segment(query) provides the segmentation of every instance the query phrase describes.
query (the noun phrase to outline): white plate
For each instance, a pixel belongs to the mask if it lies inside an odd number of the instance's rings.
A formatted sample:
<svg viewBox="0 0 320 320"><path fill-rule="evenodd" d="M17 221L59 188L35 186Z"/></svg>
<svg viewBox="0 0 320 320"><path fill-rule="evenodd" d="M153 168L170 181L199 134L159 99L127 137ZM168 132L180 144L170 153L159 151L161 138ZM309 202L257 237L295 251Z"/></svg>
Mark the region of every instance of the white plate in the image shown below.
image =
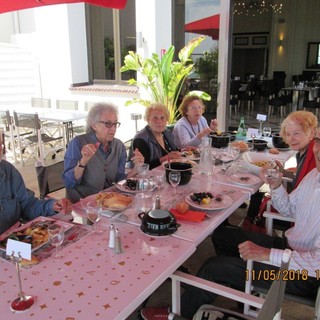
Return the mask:
<svg viewBox="0 0 320 320"><path fill-rule="evenodd" d="M184 200L191 206L198 209L205 210L218 210L226 208L232 205L233 201L231 197L227 195L221 195L222 201L216 201L215 199L211 199L211 200L210 204L206 205L200 205L192 200L191 200L190 196L194 193L190 194Z"/></svg>
<svg viewBox="0 0 320 320"><path fill-rule="evenodd" d="M118 212L120 212L127 209L128 208L134 203L134 197L131 195L120 194L123 196L125 196L131 198L131 203L127 206L123 208L116 208L108 207L102 208L107 211ZM97 194L94 194L80 200L80 203L83 211L85 211L85 209L86 205L90 202L96 203L96 200ZM101 192L104 194L114 193L116 192ZM103 209L102 214L103 214L103 212L104 210Z"/></svg>
<svg viewBox="0 0 320 320"><path fill-rule="evenodd" d="M198 156L193 155L195 154L189 155L188 156L187 152L182 152L182 154L184 153L187 155L183 156L181 155L182 158L187 159L194 161L196 161L200 160L200 155Z"/></svg>
<svg viewBox="0 0 320 320"><path fill-rule="evenodd" d="M254 184L260 183L260 178L252 174L248 173L237 173L230 176L230 180L238 185L249 186L256 185Z"/></svg>
<svg viewBox="0 0 320 320"><path fill-rule="evenodd" d="M50 225L51 224L56 224L61 225L64 227L64 231L66 231L71 228L73 227L73 225L67 222L55 220L55 219L48 217L44 217L40 216L29 222L20 226L19 228L13 229L10 228L10 233L6 233L5 239L4 237L2 241L3 241L0 245L0 249L5 249L5 243L7 238L11 235L18 233L24 233L22 232L30 227L34 228L39 224L41 225L42 223ZM32 252L38 249L46 244L50 241L49 238L46 241L34 247L32 245Z"/></svg>
<svg viewBox="0 0 320 320"><path fill-rule="evenodd" d="M125 184L127 180L123 180L119 181L116 185L116 188L121 191L127 193L131 193L133 194L141 192L141 190L133 190L126 188ZM150 192L151 191L155 190L156 186L155 185L151 188ZM132 180L138 180L136 179L129 179Z"/></svg>

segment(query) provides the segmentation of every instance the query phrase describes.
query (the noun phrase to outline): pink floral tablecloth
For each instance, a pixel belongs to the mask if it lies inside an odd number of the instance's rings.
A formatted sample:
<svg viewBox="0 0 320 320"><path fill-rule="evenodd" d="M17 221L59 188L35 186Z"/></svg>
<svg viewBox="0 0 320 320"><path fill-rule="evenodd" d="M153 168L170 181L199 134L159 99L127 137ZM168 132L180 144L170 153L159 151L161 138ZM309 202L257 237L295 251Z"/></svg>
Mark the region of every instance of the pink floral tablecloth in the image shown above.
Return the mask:
<svg viewBox="0 0 320 320"><path fill-rule="evenodd" d="M109 220L103 218L101 226L103 230L102 234L95 234L91 233L77 242L63 249L64 258L60 259L48 258L32 268L21 270L22 285L25 293L36 297L35 305L29 310L21 314L13 313L10 309L11 301L16 298L19 290L17 277L14 266L11 262L0 260L0 301L1 319L46 320L87 320L92 319L117 320L124 320L168 277L195 251L195 244L170 236L157 238L149 236L141 232L137 226L124 223L115 223L121 234L121 242L124 250L123 254L115 254L113 249L108 248L109 236Z"/></svg>

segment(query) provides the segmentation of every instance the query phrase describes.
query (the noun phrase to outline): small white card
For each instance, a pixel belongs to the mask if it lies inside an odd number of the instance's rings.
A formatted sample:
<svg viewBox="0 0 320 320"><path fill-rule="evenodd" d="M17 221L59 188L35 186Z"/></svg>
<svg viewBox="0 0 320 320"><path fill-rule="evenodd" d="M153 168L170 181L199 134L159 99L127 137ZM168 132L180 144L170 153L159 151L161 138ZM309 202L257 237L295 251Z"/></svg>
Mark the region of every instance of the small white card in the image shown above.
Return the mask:
<svg viewBox="0 0 320 320"><path fill-rule="evenodd" d="M257 114L257 118L256 119L260 121L266 121L267 117L267 115L261 114Z"/></svg>
<svg viewBox="0 0 320 320"><path fill-rule="evenodd" d="M248 128L247 133L247 138L251 139L253 137L251 136L258 137L258 129L252 128Z"/></svg>
<svg viewBox="0 0 320 320"><path fill-rule="evenodd" d="M19 257L29 260L31 260L31 244L18 241L12 239L8 239L7 242L6 250L6 254L9 256L13 255L18 258Z"/></svg>

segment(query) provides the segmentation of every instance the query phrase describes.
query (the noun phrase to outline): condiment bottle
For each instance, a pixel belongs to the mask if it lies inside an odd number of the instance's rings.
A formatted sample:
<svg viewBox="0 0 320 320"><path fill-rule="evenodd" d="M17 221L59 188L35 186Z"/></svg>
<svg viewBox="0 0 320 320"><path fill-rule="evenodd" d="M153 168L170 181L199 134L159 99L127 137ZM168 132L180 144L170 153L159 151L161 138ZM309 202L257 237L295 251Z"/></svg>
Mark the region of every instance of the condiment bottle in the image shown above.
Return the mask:
<svg viewBox="0 0 320 320"><path fill-rule="evenodd" d="M110 225L109 240L109 248L114 248L115 246L115 229L113 224Z"/></svg>

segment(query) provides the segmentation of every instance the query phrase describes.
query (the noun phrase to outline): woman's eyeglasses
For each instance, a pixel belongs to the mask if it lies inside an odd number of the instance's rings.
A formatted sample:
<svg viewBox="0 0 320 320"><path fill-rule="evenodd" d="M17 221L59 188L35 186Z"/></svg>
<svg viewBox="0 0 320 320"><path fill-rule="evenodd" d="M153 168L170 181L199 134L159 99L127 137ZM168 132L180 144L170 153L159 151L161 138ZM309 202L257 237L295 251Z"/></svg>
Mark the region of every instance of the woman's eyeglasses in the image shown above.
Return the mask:
<svg viewBox="0 0 320 320"><path fill-rule="evenodd" d="M106 128L112 128L114 125L116 129L117 128L122 124L119 122L114 122L114 123L110 121L99 121L99 123L103 123L104 124Z"/></svg>

